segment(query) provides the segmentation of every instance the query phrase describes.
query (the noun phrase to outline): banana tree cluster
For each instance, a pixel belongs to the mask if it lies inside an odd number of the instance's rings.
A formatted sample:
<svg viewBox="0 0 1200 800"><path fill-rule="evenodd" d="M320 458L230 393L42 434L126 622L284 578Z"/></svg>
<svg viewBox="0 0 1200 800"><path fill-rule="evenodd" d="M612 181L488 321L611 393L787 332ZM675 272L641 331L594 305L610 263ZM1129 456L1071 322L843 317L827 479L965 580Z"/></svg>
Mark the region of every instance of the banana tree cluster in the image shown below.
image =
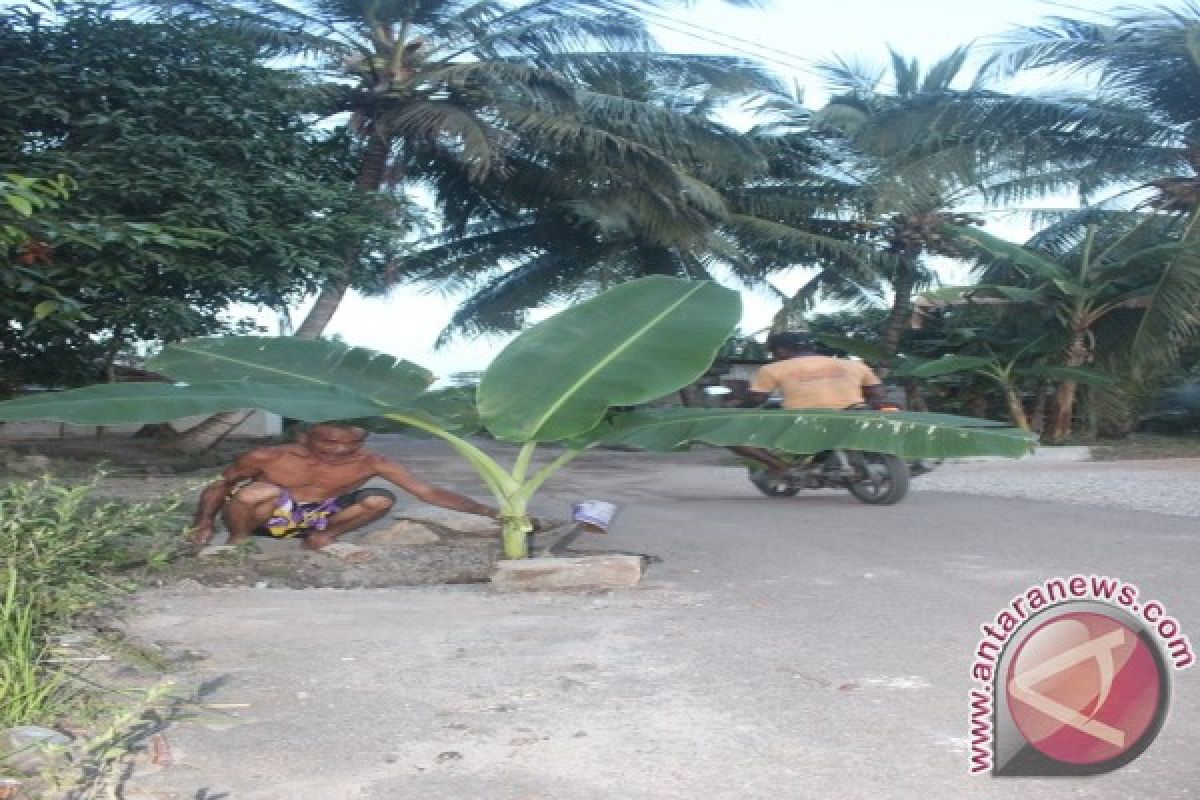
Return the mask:
<svg viewBox="0 0 1200 800"><path fill-rule="evenodd" d="M458 393L429 389L435 377L422 367L384 354L339 343L288 338L230 337L189 341L167 347L149 366L175 382L107 384L0 403L0 420L47 419L94 425L156 422L238 408L258 408L308 422L384 417L441 438L476 469L502 510L504 555L511 559L525 556L529 500L548 478L588 448L608 441L654 450L681 450L696 442L720 446L750 444L809 454L836 447L919 458L985 455L1021 456L1033 446L1029 436L996 422L932 414L679 408L614 412L613 407L639 406L671 393L702 375L740 319L739 295L714 283L651 277L626 283L531 327L504 349L483 375L473 409L466 415ZM521 445L513 464L506 469L463 434L463 417L471 416L496 439ZM535 463L538 444L555 443L557 455L545 463Z"/></svg>

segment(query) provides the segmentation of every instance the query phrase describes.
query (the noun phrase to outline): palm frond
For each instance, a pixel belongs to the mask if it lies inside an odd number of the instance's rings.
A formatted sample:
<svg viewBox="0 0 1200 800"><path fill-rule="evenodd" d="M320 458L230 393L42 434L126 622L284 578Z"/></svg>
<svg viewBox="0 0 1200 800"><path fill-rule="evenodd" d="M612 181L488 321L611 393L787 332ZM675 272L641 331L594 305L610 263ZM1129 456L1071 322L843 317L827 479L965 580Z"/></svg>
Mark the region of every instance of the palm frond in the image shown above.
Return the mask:
<svg viewBox="0 0 1200 800"><path fill-rule="evenodd" d="M1039 255L1027 248L977 229L946 224L945 228L958 239L993 259L1010 263L1027 276L1040 281L1064 280L1068 276L1061 264ZM987 265L990 261L982 261L981 265Z"/></svg>
<svg viewBox="0 0 1200 800"><path fill-rule="evenodd" d="M1139 371L1144 372L1154 368L1173 364L1182 348L1195 341L1200 329L1200 243L1191 237L1180 250L1163 265L1159 279L1152 287L1146 297L1147 307L1138 324L1130 343L1130 352Z"/></svg>

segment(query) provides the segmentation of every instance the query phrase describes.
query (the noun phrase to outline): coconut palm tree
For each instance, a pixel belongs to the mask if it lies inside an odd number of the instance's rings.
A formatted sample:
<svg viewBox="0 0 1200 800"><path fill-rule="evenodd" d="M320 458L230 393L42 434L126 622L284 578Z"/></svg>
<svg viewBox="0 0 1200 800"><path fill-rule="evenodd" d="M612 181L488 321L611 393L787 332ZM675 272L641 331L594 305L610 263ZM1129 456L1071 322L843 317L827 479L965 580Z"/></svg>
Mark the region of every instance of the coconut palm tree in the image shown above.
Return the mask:
<svg viewBox="0 0 1200 800"><path fill-rule="evenodd" d="M312 57L312 71L328 83L329 111L351 111L350 124L365 142L355 186L363 192L379 192L406 182L405 168L422 161L452 162L471 184L503 176L510 156L536 141L543 152L572 151L599 165L662 180L662 193L680 193L685 188L646 139L668 139L675 131L658 116L639 115L621 99L579 86L579 76L604 63L635 64L658 79L693 85L700 76L711 86L744 88L769 83L764 71L737 58L683 57L658 52L636 10L659 4L653 0L527 0L515 3L480 0L316 0L301 7L271 0L205 0L152 2L139 5L161 13L199 15L255 33L272 52ZM326 284L294 335L314 339L325 329L349 287L365 254L357 247L346 253L346 274ZM199 427L196 443L180 442L185 447L211 446L238 423L234 414ZM580 111L623 117L644 141L582 122ZM395 264L383 278L392 281L405 270ZM727 0L735 4L754 5L757 0Z"/></svg>
<svg viewBox="0 0 1200 800"><path fill-rule="evenodd" d="M503 179L473 185L451 165L429 161L411 166L409 175L426 179L443 205L448 228L405 260L409 280L468 295L443 335L518 330L529 310L550 303L576 300L619 282L654 273L710 280L718 264L744 285L765 285L770 273L806 262L831 266L835 260L870 259L870 251L838 239L836 217L817 220L812 198L802 198L801 181L818 184L812 151L800 158L799 138L770 137L757 130L742 136L709 118L712 99L728 90L718 85L695 86L686 94L654 82L616 62L581 75L591 93L603 88L606 97L621 97L621 109L609 100L579 110L583 123L655 149L664 175L595 163L586 153L533 146L511 157ZM781 186L793 194L786 208L777 196ZM657 121L653 126L629 124L639 117ZM674 135L651 137L664 128Z"/></svg>
<svg viewBox="0 0 1200 800"><path fill-rule="evenodd" d="M798 327L798 318L819 296L862 307L877 302L883 294L879 276L884 260L863 234L860 184L850 176L860 155L846 149L844 139L815 124L813 114L803 106L799 94L776 96L765 110L765 120L747 132L747 138L765 157L765 169L744 175L715 179L727 206L721 232L738 252L737 274L746 276L749 282L800 266L816 270L794 296L784 297L771 327L778 330Z"/></svg>
<svg viewBox="0 0 1200 800"><path fill-rule="evenodd" d="M1183 218L1172 230L1187 242L1200 241L1196 224L1200 210L1200 96L1193 90L1200 70L1200 4L1188 2L1177 8L1125 8L1094 21L1058 17L1012 34L993 58L992 71L1007 74L1036 69L1069 84L1094 83L1094 90L1058 91L1029 96L980 98L973 125L1025 129L1021 158L1054 165L1039 178L1047 189L1076 186L1085 202L1108 193L1107 207L1123 204ZM1170 364L1200 330L1200 265L1188 247L1159 273L1158 301L1143 317L1132 335L1134 359L1146 369ZM1067 230L1078 227L1078 220L1067 220Z"/></svg>
<svg viewBox="0 0 1200 800"><path fill-rule="evenodd" d="M846 153L842 178L843 192L853 197L860 214L861 236L885 254L879 275L893 295L890 312L881 333L881 343L893 354L912 318L914 293L930 286L936 278L928 262L929 255L959 255L941 231L945 224L982 224L982 216L965 208L982 206L988 198L989 185L1011 182L1013 167L1005 160L1002 140L979 137L972 130L944 123L954 110L985 90L978 84L959 89L969 49L958 48L925 70L916 59L906 58L892 49L889 70L836 58L821 65L834 97L816 116L817 125L842 136Z"/></svg>
<svg viewBox="0 0 1200 800"><path fill-rule="evenodd" d="M300 7L271 0L199 0L182 5L167 3L169 10L208 14L252 30L285 52L317 55L319 73L340 84L341 108L352 112L351 123L367 142L356 185L371 193L405 181L404 166L416 158L442 157L456 162L472 182L502 175L515 148L533 138L559 149L581 152L598 164L619 165L662 177L666 172L652 147L611 131L586 125L578 111L585 108L626 111L619 99L580 89L577 77L596 64L614 60L639 64L655 75L685 82L702 73L710 83L736 84L763 80L763 72L736 59L676 56L658 53L637 10L670 3L651 0L522 0L511 4L497 0L314 0ZM295 335L314 338L324 330L348 288L359 253L349 253L347 275L325 286ZM651 127L662 120L640 117L630 124ZM671 134L669 127L654 132L660 139ZM729 0L739 5L755 5L754 0Z"/></svg>
<svg viewBox="0 0 1200 800"><path fill-rule="evenodd" d="M1131 331L1139 330L1146 317L1176 302L1162 276L1181 262L1200 263L1200 244L1188 241L1180 229L1186 222L1160 214L1094 212L1089 223L1067 230L1063 225L1039 234L1020 246L971 228L951 228L947 231L974 257L982 279L977 286L949 288L931 294L933 299L953 303L980 300L1030 307L1042 312L1043 325L1058 336L1061 366L1073 371L1088 366L1101 354L1102 326L1107 325L1106 348L1129 352ZM1058 378L1054 419L1045 434L1049 441L1061 440L1070 434L1080 376L1067 372L1047 376Z"/></svg>

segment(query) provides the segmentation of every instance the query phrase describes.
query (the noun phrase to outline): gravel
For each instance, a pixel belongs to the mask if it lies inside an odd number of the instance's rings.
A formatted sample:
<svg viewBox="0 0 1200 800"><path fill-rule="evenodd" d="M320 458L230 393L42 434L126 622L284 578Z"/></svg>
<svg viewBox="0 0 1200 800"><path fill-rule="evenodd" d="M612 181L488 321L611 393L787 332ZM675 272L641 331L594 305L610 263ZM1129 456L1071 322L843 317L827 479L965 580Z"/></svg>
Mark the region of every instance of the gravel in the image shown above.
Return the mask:
<svg viewBox="0 0 1200 800"><path fill-rule="evenodd" d="M951 492L1111 507L1189 517L1200 517L1200 459L1169 459L1156 461L1090 462L1072 463L1040 463L1036 460L959 463L948 463L913 482L914 489L922 491Z"/></svg>

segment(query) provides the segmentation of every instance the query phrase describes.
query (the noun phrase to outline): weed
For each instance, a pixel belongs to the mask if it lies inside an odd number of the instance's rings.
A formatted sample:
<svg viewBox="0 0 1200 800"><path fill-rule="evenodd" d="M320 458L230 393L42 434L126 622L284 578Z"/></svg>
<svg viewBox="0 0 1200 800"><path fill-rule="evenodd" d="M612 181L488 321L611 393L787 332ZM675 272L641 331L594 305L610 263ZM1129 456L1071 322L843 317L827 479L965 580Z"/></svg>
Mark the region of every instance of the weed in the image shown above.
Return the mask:
<svg viewBox="0 0 1200 800"><path fill-rule="evenodd" d="M60 485L47 475L39 479L0 486L0 590L0 728L36 722L46 723L68 712L78 699L79 690L65 685L60 671L52 668L47 658L47 636L66 626L82 612L93 610L130 586L117 573L129 563L146 563L148 553L157 553L179 538L178 501L125 504L97 501L93 495L100 476L81 486Z"/></svg>
<svg viewBox="0 0 1200 800"><path fill-rule="evenodd" d="M178 541L180 502L138 503L99 502L93 496L99 477L81 486L59 485L47 476L36 480L0 486L0 563L10 564L17 572L17 599L32 604L35 638L51 625L68 622L79 612L93 608L129 586L114 575L126 564L147 561L147 550L164 550L169 540Z"/></svg>
<svg viewBox="0 0 1200 800"><path fill-rule="evenodd" d="M0 729L49 720L58 712L58 691L61 680L61 674L43 669L42 661L45 647L34 638L34 611L30 602L17 599L18 578L16 569L10 565L8 571L8 581L0 608Z"/></svg>

